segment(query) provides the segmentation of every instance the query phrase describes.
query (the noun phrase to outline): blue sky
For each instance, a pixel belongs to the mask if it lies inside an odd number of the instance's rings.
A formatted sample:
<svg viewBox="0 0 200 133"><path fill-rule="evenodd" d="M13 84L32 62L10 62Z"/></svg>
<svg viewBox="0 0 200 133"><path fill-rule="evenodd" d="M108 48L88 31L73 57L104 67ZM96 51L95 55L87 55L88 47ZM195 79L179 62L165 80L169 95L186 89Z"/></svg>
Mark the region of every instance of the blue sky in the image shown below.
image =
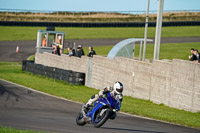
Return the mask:
<svg viewBox="0 0 200 133"><path fill-rule="evenodd" d="M0 0L0 8L13 9L19 9L40 10L44 10L63 11L145 11L146 9L147 4L147 0ZM165 10L200 10L200 0L165 0L164 9ZM158 0L150 0L150 10L157 10L158 8Z"/></svg>

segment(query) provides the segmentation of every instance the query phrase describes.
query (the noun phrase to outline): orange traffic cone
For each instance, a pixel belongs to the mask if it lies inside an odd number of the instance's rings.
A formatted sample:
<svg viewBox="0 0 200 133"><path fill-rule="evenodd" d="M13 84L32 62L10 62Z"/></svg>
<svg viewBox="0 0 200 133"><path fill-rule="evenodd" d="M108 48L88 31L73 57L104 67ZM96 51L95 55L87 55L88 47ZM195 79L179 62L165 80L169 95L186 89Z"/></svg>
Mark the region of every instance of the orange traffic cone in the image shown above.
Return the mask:
<svg viewBox="0 0 200 133"><path fill-rule="evenodd" d="M17 46L16 49L16 53L20 52L19 51L19 46Z"/></svg>

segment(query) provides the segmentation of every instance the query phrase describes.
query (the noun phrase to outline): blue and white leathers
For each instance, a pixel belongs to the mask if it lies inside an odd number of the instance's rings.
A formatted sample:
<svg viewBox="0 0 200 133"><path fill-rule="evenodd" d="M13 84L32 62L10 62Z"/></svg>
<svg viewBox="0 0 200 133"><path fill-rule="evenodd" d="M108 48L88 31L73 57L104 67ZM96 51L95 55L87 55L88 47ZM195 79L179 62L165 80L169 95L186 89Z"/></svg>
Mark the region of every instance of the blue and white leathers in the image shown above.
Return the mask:
<svg viewBox="0 0 200 133"><path fill-rule="evenodd" d="M103 125L109 118L112 119L114 119L116 116L116 111L119 111L121 107L121 103L118 96L114 95L111 95L113 94L109 92L104 95L102 96L104 97L99 97L86 113L84 110L84 107L83 107L81 112L77 117L76 121L77 125L82 126L86 124L86 123L90 123L94 124L95 127L99 127Z"/></svg>

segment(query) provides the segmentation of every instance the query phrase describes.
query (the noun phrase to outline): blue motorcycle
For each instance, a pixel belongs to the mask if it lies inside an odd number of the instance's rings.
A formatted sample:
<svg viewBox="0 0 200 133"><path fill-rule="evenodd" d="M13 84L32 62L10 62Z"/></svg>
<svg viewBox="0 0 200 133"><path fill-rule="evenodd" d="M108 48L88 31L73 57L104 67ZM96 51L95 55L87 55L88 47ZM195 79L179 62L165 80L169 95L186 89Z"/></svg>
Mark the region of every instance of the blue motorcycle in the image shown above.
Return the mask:
<svg viewBox="0 0 200 133"><path fill-rule="evenodd" d="M112 95L109 91L107 94L102 97L101 97L86 111L85 112L84 104L81 111L77 117L76 120L77 125L82 126L83 126L88 123L89 123L93 124L95 128L101 127L108 119L112 119L112 120L116 118L116 111L120 110L121 106L121 102L120 102L118 97L116 96L112 96Z"/></svg>

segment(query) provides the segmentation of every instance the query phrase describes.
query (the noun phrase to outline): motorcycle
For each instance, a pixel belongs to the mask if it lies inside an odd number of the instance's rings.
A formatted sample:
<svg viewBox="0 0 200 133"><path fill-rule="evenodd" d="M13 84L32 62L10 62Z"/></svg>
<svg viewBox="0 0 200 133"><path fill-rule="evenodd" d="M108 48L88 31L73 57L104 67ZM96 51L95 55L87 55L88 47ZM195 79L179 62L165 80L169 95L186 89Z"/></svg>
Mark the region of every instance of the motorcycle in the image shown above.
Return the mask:
<svg viewBox="0 0 200 133"><path fill-rule="evenodd" d="M108 119L112 119L112 120L116 118L116 112L120 110L121 106L121 102L119 101L119 97L117 96L113 96L109 91L107 94L102 97L99 97L95 103L94 101L94 105L91 105L87 110L87 112L85 109L83 104L83 106L80 113L78 115L76 119L76 124L80 126L83 126L88 123L94 125L94 127L98 128L102 126Z"/></svg>

